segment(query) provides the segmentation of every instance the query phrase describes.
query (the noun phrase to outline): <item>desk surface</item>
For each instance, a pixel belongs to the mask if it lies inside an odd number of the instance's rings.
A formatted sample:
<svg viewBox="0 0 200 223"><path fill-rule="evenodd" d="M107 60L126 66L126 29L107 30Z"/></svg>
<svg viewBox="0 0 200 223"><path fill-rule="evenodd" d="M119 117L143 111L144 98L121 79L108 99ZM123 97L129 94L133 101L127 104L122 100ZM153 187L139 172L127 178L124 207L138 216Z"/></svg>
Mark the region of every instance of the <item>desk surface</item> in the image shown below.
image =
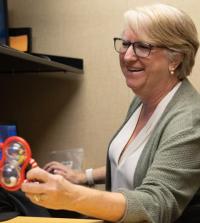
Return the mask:
<svg viewBox="0 0 200 223"><path fill-rule="evenodd" d="M17 217L7 221L3 221L3 223L103 223L103 221L102 220L90 219L78 219L62 218L54 218L38 217L19 217L21 216Z"/></svg>

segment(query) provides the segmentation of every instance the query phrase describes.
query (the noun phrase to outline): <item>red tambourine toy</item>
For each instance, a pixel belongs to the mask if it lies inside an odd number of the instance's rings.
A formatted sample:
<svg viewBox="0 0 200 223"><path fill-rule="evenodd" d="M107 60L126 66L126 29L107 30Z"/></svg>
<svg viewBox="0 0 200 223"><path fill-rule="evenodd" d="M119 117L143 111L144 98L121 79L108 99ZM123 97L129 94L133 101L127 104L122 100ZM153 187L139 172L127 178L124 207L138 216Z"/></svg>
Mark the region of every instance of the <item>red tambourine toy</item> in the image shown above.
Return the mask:
<svg viewBox="0 0 200 223"><path fill-rule="evenodd" d="M19 190L25 178L25 173L26 167L30 164L32 168L37 166L37 164L34 159L31 158L31 150L29 144L22 138L17 136L13 136L8 138L2 143L0 143L1 154L0 167L0 186L7 190L12 191L14 191Z"/></svg>

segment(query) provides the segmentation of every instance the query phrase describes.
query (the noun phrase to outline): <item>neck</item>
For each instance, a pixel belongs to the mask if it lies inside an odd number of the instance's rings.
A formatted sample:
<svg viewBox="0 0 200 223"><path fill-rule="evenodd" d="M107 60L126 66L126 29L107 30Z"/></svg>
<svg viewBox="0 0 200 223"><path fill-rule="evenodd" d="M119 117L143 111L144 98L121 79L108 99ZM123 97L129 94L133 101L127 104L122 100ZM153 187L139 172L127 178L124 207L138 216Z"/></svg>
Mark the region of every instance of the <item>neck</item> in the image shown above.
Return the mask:
<svg viewBox="0 0 200 223"><path fill-rule="evenodd" d="M148 114L153 112L161 100L174 88L179 81L180 80L176 80L174 81L169 81L169 83L161 90L157 91L153 94L149 95L145 97L140 97L143 103L143 112Z"/></svg>

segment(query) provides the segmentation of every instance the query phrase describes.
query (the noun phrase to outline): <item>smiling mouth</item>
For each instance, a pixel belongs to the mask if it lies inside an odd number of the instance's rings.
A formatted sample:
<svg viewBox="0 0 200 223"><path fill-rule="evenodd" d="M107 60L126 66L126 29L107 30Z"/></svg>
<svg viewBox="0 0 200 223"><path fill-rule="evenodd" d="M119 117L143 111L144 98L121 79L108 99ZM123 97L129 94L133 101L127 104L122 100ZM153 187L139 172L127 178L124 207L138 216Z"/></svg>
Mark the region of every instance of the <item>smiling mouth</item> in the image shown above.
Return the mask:
<svg viewBox="0 0 200 223"><path fill-rule="evenodd" d="M141 68L128 68L126 69L130 72L139 72L145 70Z"/></svg>

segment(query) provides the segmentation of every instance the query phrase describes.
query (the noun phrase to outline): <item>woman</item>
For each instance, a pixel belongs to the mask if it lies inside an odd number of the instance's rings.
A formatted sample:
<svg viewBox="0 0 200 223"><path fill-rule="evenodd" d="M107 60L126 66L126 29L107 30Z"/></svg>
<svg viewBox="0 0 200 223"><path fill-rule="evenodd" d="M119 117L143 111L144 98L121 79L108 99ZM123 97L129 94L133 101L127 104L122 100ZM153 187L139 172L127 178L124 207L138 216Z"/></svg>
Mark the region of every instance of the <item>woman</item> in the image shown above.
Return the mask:
<svg viewBox="0 0 200 223"><path fill-rule="evenodd" d="M24 183L21 188L31 200L35 203L48 208L73 210L92 217L103 219L108 221L168 223L177 222L192 222L192 217L187 221L187 214L198 201L198 192L200 184L200 96L186 78L191 72L199 45L196 28L189 16L174 7L162 4L151 5L126 12L125 17L125 25L121 38L114 38L115 50L119 53L120 65L126 81L127 86L131 88L136 95L130 107L126 120L109 145L106 167L93 171L94 180L101 180L106 178L106 185L107 191L100 191L72 183L60 176L50 174L39 168L32 169L27 175L27 179L41 182L40 184L32 183ZM92 183L92 170L88 174L90 183ZM81 175L80 182L85 183L85 175Z"/></svg>

